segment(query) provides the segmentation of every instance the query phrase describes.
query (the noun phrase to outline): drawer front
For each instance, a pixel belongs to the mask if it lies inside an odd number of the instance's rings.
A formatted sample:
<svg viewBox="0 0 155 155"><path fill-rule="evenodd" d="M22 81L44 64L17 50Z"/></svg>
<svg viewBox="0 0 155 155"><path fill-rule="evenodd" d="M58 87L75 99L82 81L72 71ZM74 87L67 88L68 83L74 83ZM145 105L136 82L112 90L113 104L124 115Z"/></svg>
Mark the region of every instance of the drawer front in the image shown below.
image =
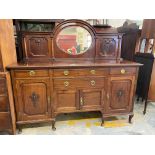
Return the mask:
<svg viewBox="0 0 155 155"><path fill-rule="evenodd" d="M17 70L19 71L15 71L14 74L16 78L20 78L35 77L46 77L50 74L48 74L48 70Z"/></svg>
<svg viewBox="0 0 155 155"><path fill-rule="evenodd" d="M108 74L109 72L108 68L102 69L96 69L90 68L92 69L54 69L53 76L56 77L70 77L85 76L83 77L88 76L104 76Z"/></svg>
<svg viewBox="0 0 155 155"><path fill-rule="evenodd" d="M134 67L115 67L110 69L110 74L113 75L125 75L128 74L126 75L131 74L135 74L136 72L136 68Z"/></svg>
<svg viewBox="0 0 155 155"><path fill-rule="evenodd" d="M0 130L11 129L11 121L10 114L8 113L0 113Z"/></svg>
<svg viewBox="0 0 155 155"><path fill-rule="evenodd" d="M6 79L4 78L0 78L0 95L5 94L7 92L6 83Z"/></svg>
<svg viewBox="0 0 155 155"><path fill-rule="evenodd" d="M7 112L9 108L9 103L8 96L0 96L0 112Z"/></svg>
<svg viewBox="0 0 155 155"><path fill-rule="evenodd" d="M87 78L83 79L85 78L79 79L69 79L65 78L67 79L54 79L54 88L59 89L70 89L75 88L73 89L86 87L89 88L95 88L104 87L104 78Z"/></svg>

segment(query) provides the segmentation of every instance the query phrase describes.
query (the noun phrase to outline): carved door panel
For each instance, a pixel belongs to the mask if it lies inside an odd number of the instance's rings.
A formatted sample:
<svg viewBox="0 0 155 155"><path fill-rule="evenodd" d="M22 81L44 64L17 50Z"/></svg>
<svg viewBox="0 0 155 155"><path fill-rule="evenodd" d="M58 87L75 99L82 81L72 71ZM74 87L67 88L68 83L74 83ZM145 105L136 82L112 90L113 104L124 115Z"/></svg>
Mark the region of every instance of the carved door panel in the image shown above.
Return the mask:
<svg viewBox="0 0 155 155"><path fill-rule="evenodd" d="M132 109L132 101L134 85L134 77L111 77L109 80L108 94L107 95L108 100L106 104L106 110L105 108L106 113L119 113L130 112Z"/></svg>
<svg viewBox="0 0 155 155"><path fill-rule="evenodd" d="M96 53L97 53L96 57L100 59L100 58L103 59L103 58L108 59L117 59L115 58L119 57L120 51L120 40L118 36L114 36L110 37L108 36L106 37L105 35L104 37L100 37L96 39Z"/></svg>
<svg viewBox="0 0 155 155"><path fill-rule="evenodd" d="M99 109L103 108L104 101L103 97L104 99L105 94L104 90L101 88L97 89L88 89L80 90L80 109L87 109L85 110L89 109L87 110L91 109L89 110L93 109L91 110Z"/></svg>
<svg viewBox="0 0 155 155"><path fill-rule="evenodd" d="M47 35L43 34L45 35L38 34L32 35L33 34L29 35L25 35L23 38L23 46L25 57L26 59L37 58L50 58L51 54L51 38L49 34Z"/></svg>
<svg viewBox="0 0 155 155"><path fill-rule="evenodd" d="M79 91L78 91L75 89L72 89L68 90L56 90L55 93L55 98L54 96L55 102L54 100L55 106L55 111L58 112L76 111L78 109L79 103Z"/></svg>
<svg viewBox="0 0 155 155"><path fill-rule="evenodd" d="M45 119L46 119L50 117L51 110L50 96L49 79L47 78L39 80L37 79L19 80L16 81L17 100L18 100L16 107L18 121L38 120Z"/></svg>

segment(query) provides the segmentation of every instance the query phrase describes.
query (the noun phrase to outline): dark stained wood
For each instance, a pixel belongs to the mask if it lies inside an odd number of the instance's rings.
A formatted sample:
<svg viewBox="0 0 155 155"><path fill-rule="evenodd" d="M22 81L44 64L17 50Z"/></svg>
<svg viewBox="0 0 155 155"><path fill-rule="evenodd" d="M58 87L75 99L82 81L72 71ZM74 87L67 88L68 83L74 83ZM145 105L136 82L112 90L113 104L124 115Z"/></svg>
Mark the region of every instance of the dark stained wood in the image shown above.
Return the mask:
<svg viewBox="0 0 155 155"><path fill-rule="evenodd" d="M154 30L155 24L155 19L144 19L143 21L143 25L142 29L141 38L145 38L150 39L155 38L155 28Z"/></svg>
<svg viewBox="0 0 155 155"><path fill-rule="evenodd" d="M64 90L63 88L61 89L56 89L55 92L55 98L54 103L56 107L55 106L55 110L56 114L58 111L59 113L62 112L74 112L78 110L78 104L79 92L74 89Z"/></svg>
<svg viewBox="0 0 155 155"><path fill-rule="evenodd" d="M20 79L16 81L15 86L17 94L16 97L16 109L18 109L17 116L17 121L21 121L38 120L49 119L51 115L51 104L50 89L49 78L44 78L40 79L30 79L24 80L26 79Z"/></svg>
<svg viewBox="0 0 155 155"><path fill-rule="evenodd" d="M16 125L14 108L14 104L12 92L12 88L10 76L9 72L8 71L7 73L6 66L16 62L16 57L15 42L13 32L14 34L13 23L11 19L1 19L0 22L0 131L6 131L10 133L11 134L15 134L16 132Z"/></svg>
<svg viewBox="0 0 155 155"><path fill-rule="evenodd" d="M22 33L22 40L24 53L23 54L23 58L26 60L30 61L34 61L42 59L43 61L43 59L47 59L47 62L51 56L52 50L52 45L51 34L49 33L40 33L34 32L36 33L31 34L33 33Z"/></svg>
<svg viewBox="0 0 155 155"><path fill-rule="evenodd" d="M9 113L7 112L1 112L0 115L0 131L9 131L9 133L12 127L11 123L12 124L11 122L11 118Z"/></svg>
<svg viewBox="0 0 155 155"><path fill-rule="evenodd" d="M3 72L5 73L0 73L0 131L6 131L10 133L11 134L15 134L16 130L15 121L15 116L13 104L12 91L11 86L9 73L7 72Z"/></svg>
<svg viewBox="0 0 155 155"><path fill-rule="evenodd" d="M79 20L67 20L63 22L56 27L54 32L53 43L53 58L56 59L68 58L72 59L76 58L87 59L93 59L95 55L95 30L86 22ZM62 51L57 45L57 37L60 32L61 31L65 28L70 26L77 26L85 28L90 34L92 38L92 42L91 47L87 50L88 51L84 53L79 55L70 55Z"/></svg>
<svg viewBox="0 0 155 155"><path fill-rule="evenodd" d="M37 77L48 77L49 73L48 74L48 70L25 70L27 71L23 70L18 70L20 71L16 71L14 75L16 78L22 78L20 77L24 78Z"/></svg>
<svg viewBox="0 0 155 155"><path fill-rule="evenodd" d="M96 43L96 59L120 59L120 54L121 40L122 36L118 34L117 35L115 34L111 34L109 35L97 36Z"/></svg>
<svg viewBox="0 0 155 155"><path fill-rule="evenodd" d="M48 44L53 48L47 52L45 44L45 41L41 41L41 46L45 49L38 49L32 40L32 46L29 51L24 49L25 53L31 53L35 50L39 54L45 55L49 58L47 62L42 55L38 60L31 55L27 55L27 61L21 59L21 63L15 63L7 67L11 72L15 101L15 105L17 117L17 122L16 120L17 125L41 122L52 121L52 129L55 130L55 124L56 116L61 113L83 112L94 111L100 111L102 115L102 125L104 121L104 117L119 115L133 115L133 108L134 100L133 100L135 89L138 68L141 64L120 59L122 34L118 33L116 29L110 28L106 29L94 28L86 22L79 20L66 20L59 24L51 34L51 42ZM80 55L70 55L60 50L56 43L57 36L62 29L71 26L79 26L84 28L92 35L92 45L86 52ZM29 39L35 34L33 33L29 33L29 37L25 43L27 48L31 42ZM38 35L43 37L44 33Z"/></svg>
<svg viewBox="0 0 155 155"><path fill-rule="evenodd" d="M4 95L5 96L1 95L0 96L0 112L7 112L9 109L9 102L8 97Z"/></svg>
<svg viewBox="0 0 155 155"><path fill-rule="evenodd" d="M133 61L134 59L135 52L137 52L137 48L136 46L140 38L141 32L141 30L127 30L129 31L125 31L122 38L121 54L121 56L123 59Z"/></svg>
<svg viewBox="0 0 155 155"><path fill-rule="evenodd" d="M104 89L106 88L97 88L95 85L95 89L89 88L90 89L86 88L88 89L85 88L81 90L80 91L80 107L83 111L84 109L87 110L93 109L91 110L99 109L103 109L104 105L105 92ZM104 87L103 85L102 87Z"/></svg>
<svg viewBox="0 0 155 155"><path fill-rule="evenodd" d="M148 95L148 100L153 101L155 101L155 92L154 94L155 90L155 61L154 61L152 69L152 73L151 77L149 90Z"/></svg>
<svg viewBox="0 0 155 155"><path fill-rule="evenodd" d="M109 88L107 99L108 97L108 101L106 107L108 113L119 113L130 112L132 107L132 99L133 95L134 83L135 78L134 76L130 76L128 77L111 77L109 80L109 85L108 90Z"/></svg>

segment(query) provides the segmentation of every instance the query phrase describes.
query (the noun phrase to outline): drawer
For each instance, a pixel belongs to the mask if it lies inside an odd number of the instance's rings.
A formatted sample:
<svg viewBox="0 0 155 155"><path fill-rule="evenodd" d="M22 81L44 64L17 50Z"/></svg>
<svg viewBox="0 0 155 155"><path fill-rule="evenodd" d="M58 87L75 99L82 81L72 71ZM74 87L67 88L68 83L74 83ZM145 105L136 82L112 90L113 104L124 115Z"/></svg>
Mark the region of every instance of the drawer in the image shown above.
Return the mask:
<svg viewBox="0 0 155 155"><path fill-rule="evenodd" d="M83 77L88 76L104 76L108 74L109 72L108 68L102 69L94 69L90 68L92 69L54 69L53 74L54 77L70 77L85 76Z"/></svg>
<svg viewBox="0 0 155 155"><path fill-rule="evenodd" d="M14 75L16 78L20 78L35 77L45 77L49 76L48 72L49 74L48 70L17 70L15 72L14 70Z"/></svg>
<svg viewBox="0 0 155 155"><path fill-rule="evenodd" d="M110 74L113 75L122 75L131 74L135 74L136 72L136 68L134 67L114 67L110 69Z"/></svg>
<svg viewBox="0 0 155 155"><path fill-rule="evenodd" d="M8 93L7 92L6 83L6 79L4 78L0 78L0 95Z"/></svg>
<svg viewBox="0 0 155 155"><path fill-rule="evenodd" d="M0 112L7 112L9 108L9 103L8 96L0 96Z"/></svg>
<svg viewBox="0 0 155 155"><path fill-rule="evenodd" d="M80 78L82 79L78 78L80 79L54 79L54 88L59 89L71 89L87 87L91 88L95 88L104 87L104 83L105 79L103 78Z"/></svg>
<svg viewBox="0 0 155 155"><path fill-rule="evenodd" d="M11 121L10 114L5 112L6 113L3 112L2 114L0 111L0 130L11 129Z"/></svg>

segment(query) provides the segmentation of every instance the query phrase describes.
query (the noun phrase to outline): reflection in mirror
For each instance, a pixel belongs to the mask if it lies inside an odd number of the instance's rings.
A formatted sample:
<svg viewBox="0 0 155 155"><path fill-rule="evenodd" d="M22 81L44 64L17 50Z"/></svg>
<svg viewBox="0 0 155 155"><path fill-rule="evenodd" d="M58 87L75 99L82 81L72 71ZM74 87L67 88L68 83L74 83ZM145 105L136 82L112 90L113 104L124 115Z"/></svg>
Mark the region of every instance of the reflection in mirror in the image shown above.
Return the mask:
<svg viewBox="0 0 155 155"><path fill-rule="evenodd" d="M81 27L77 26L70 26L72 27L68 27L62 30L58 35L56 41L57 42L57 46L66 53L70 54L71 55L78 55L84 53L88 50L91 45L92 41L92 38L89 32L85 29Z"/></svg>

